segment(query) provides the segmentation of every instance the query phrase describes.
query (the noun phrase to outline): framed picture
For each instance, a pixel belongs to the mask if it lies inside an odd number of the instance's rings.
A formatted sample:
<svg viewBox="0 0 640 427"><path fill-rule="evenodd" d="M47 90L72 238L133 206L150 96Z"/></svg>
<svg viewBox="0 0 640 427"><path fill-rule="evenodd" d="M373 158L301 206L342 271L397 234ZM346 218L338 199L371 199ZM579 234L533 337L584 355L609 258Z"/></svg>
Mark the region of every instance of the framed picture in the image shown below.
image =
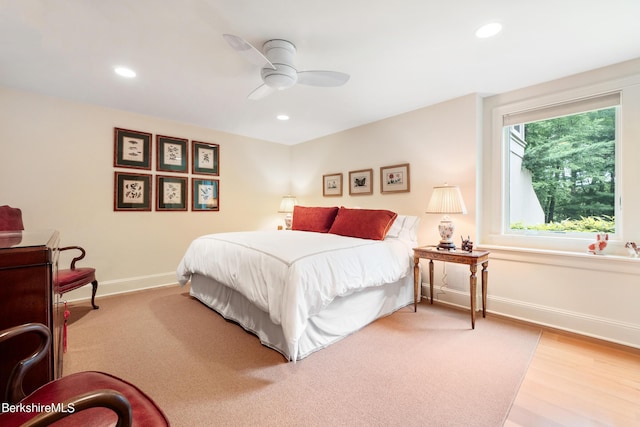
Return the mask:
<svg viewBox="0 0 640 427"><path fill-rule="evenodd" d="M219 211L220 207L220 195L219 180L215 179L210 179L192 178L192 211Z"/></svg>
<svg viewBox="0 0 640 427"><path fill-rule="evenodd" d="M220 159L219 152L219 145L215 144L195 141L192 141L192 153L193 157L192 170L193 174L205 174L219 176L219 163Z"/></svg>
<svg viewBox="0 0 640 427"><path fill-rule="evenodd" d="M188 181L186 177L156 175L156 210L161 211L187 211L187 191Z"/></svg>
<svg viewBox="0 0 640 427"><path fill-rule="evenodd" d="M156 167L158 171L180 172L185 173L187 172L188 155L188 139L177 138L166 136L158 135L156 136L157 146L157 163Z"/></svg>
<svg viewBox="0 0 640 427"><path fill-rule="evenodd" d="M373 194L373 185L372 181L373 177L373 169L365 169L367 170L349 171L349 195L369 195Z"/></svg>
<svg viewBox="0 0 640 427"><path fill-rule="evenodd" d="M151 211L152 175L120 172L115 172L114 193L114 211Z"/></svg>
<svg viewBox="0 0 640 427"><path fill-rule="evenodd" d="M114 128L114 167L120 167L151 170L151 145L152 135L149 133L119 128Z"/></svg>
<svg viewBox="0 0 640 427"><path fill-rule="evenodd" d="M331 174L323 175L323 196L342 196L342 173L335 174Z"/></svg>
<svg viewBox="0 0 640 427"><path fill-rule="evenodd" d="M381 177L381 193L385 194L401 192L410 192L410 165L407 163L391 166L381 167L380 171Z"/></svg>

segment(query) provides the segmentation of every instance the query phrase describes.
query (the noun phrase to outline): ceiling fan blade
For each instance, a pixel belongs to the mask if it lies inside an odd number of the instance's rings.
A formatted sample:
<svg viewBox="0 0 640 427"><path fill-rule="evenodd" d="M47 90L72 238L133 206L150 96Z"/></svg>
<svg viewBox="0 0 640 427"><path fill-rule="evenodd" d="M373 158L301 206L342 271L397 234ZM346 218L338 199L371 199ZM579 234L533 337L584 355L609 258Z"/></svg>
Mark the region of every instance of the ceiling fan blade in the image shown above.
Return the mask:
<svg viewBox="0 0 640 427"><path fill-rule="evenodd" d="M275 70L275 67L261 52L249 43L240 37L229 34L223 34L223 37L232 48L239 53L249 61L261 67L269 67Z"/></svg>
<svg viewBox="0 0 640 427"><path fill-rule="evenodd" d="M344 85L349 80L350 76L344 73L333 71L313 70L315 71L302 71L297 74L298 78L297 83L314 86L325 87L334 87Z"/></svg>
<svg viewBox="0 0 640 427"><path fill-rule="evenodd" d="M248 99L253 100L258 100L263 98L267 96L276 91L277 90L273 88L264 84L258 87L248 95Z"/></svg>

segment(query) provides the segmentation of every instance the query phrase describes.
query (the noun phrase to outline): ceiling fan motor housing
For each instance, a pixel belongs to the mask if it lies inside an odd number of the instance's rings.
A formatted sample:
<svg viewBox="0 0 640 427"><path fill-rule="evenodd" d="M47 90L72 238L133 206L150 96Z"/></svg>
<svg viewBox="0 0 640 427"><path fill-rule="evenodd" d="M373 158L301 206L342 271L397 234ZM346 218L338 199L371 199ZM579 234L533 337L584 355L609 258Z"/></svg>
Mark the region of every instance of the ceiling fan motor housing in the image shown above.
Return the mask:
<svg viewBox="0 0 640 427"><path fill-rule="evenodd" d="M293 57L296 51L295 46L290 42L285 40L275 39L264 42L263 49L266 58L274 65L275 69L268 67L262 68L261 75L264 82L267 86L280 90L289 88L296 84L297 80L297 71L294 66Z"/></svg>

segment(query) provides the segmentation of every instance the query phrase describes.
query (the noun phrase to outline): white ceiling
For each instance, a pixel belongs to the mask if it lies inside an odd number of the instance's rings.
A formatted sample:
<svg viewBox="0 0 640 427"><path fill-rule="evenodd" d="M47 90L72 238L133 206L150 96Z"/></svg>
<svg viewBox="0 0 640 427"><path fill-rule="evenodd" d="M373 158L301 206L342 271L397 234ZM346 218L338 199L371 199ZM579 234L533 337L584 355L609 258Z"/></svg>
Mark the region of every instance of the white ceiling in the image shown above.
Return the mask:
<svg viewBox="0 0 640 427"><path fill-rule="evenodd" d="M640 57L640 0L452 0L0 0L0 85L17 88L174 120L284 144L299 143L470 93L495 94L635 58ZM298 85L256 102L245 97L261 83L258 68L233 51L222 38L223 32L238 35L259 48L267 39L282 38L297 45L296 63L299 70L327 69L351 74L348 84L337 88L320 88ZM501 21L504 31L492 39L477 39L473 33L481 25L491 21ZM123 64L136 70L138 77L129 81L115 75L112 68ZM288 113L292 118L286 123L274 119L278 113Z"/></svg>

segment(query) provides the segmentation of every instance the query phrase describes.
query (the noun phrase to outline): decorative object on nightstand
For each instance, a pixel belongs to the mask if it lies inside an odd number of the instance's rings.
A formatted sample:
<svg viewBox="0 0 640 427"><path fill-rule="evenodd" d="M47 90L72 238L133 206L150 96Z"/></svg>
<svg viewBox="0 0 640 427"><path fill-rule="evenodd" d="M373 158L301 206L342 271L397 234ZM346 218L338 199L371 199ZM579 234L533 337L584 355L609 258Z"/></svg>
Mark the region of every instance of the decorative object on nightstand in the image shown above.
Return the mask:
<svg viewBox="0 0 640 427"><path fill-rule="evenodd" d="M461 236L462 243L461 246L461 250L467 252L472 252L473 250L473 242L471 241L469 235L466 240L465 240L463 236Z"/></svg>
<svg viewBox="0 0 640 427"><path fill-rule="evenodd" d="M296 197L291 195L283 196L278 213L286 213L285 220L285 226L286 230L290 230L292 225L292 215L295 205L297 205L297 201Z"/></svg>
<svg viewBox="0 0 640 427"><path fill-rule="evenodd" d="M456 246L453 242L452 237L455 231L455 226L448 214L466 214L467 210L459 188L458 186L450 186L446 185L434 187L432 195L428 205L426 213L444 214L438 228L441 239L437 246L439 250L455 250Z"/></svg>

